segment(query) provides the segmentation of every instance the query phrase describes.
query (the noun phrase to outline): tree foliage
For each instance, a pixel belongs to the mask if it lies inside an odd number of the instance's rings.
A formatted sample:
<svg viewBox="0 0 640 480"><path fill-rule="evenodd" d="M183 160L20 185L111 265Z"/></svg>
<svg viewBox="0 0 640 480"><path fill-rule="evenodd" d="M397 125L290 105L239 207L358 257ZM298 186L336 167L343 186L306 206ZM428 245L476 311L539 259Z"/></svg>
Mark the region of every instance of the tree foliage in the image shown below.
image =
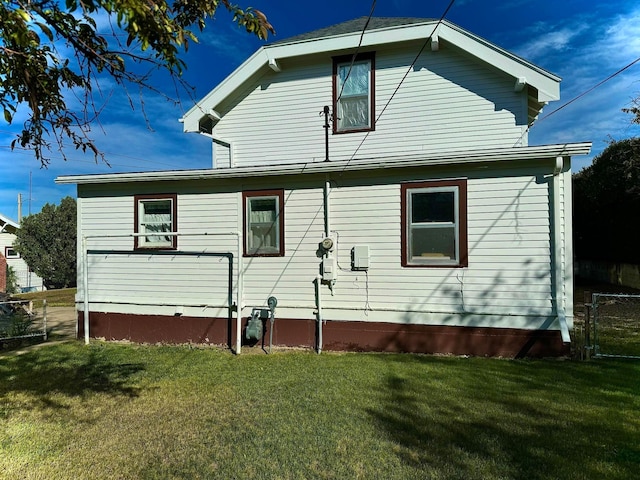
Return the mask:
<svg viewBox="0 0 640 480"><path fill-rule="evenodd" d="M62 288L76 286L76 201L71 197L64 197L59 206L47 203L39 213L25 217L21 222L20 228L16 232L14 247L34 272L43 279L46 288Z"/></svg>
<svg viewBox="0 0 640 480"><path fill-rule="evenodd" d="M141 88L155 90L149 81L151 72L162 69L184 86L180 79L186 65L180 56L197 37L194 31L202 31L221 5L233 15L233 21L263 39L275 31L263 13L251 8L243 9L224 0L0 0L0 105L6 122L11 123L20 106L26 107L29 116L11 146L31 149L42 165L49 164L48 152L54 147L61 151L69 142L77 149L92 152L97 159L101 154L89 135L91 123L100 112L92 96L98 76L106 75L122 87L133 84ZM72 111L67 104L67 97L71 94L78 96L83 107L80 111ZM106 30L95 21L99 18L107 19L109 26Z"/></svg>
<svg viewBox="0 0 640 480"><path fill-rule="evenodd" d="M632 123L640 124L640 96L632 100L632 106L628 108L623 108L622 111L633 115Z"/></svg>
<svg viewBox="0 0 640 480"><path fill-rule="evenodd" d="M591 166L580 171L573 177L574 197L574 239L576 254L579 259L611 261L640 264L640 249L638 245L640 230L640 155L640 138L632 138L613 142L599 155L595 157Z"/></svg>

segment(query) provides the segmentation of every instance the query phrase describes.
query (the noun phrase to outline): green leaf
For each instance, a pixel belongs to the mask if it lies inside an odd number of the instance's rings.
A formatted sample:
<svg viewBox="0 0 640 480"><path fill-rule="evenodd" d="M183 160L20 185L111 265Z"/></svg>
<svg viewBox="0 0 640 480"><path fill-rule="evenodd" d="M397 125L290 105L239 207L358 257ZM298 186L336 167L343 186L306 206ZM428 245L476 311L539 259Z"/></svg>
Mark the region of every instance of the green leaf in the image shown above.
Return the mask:
<svg viewBox="0 0 640 480"><path fill-rule="evenodd" d="M47 37L49 41L53 41L53 35L51 31L48 26L43 23L39 22L35 22L41 30Z"/></svg>

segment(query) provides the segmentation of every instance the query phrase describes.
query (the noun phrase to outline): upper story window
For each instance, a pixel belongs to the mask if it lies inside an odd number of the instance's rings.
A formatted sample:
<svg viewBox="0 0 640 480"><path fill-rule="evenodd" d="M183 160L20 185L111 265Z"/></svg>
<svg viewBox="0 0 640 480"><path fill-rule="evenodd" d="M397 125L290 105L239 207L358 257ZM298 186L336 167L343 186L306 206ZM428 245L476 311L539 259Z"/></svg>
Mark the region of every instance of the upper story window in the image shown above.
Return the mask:
<svg viewBox="0 0 640 480"><path fill-rule="evenodd" d="M333 106L334 118L333 129L334 133L340 133L375 130L374 112L375 54L371 52L357 55L354 60L353 55L342 56L333 58Z"/></svg>
<svg viewBox="0 0 640 480"><path fill-rule="evenodd" d="M402 266L433 267L443 266L463 267L468 265L467 238L467 187L466 180L444 180L401 184L402 246Z"/></svg>
<svg viewBox="0 0 640 480"><path fill-rule="evenodd" d="M270 190L268 191L259 191L243 192L244 236L244 256L284 256L284 190Z"/></svg>
<svg viewBox="0 0 640 480"><path fill-rule="evenodd" d="M6 246L5 249L4 255L6 259L15 259L20 258L20 256L18 252L11 246Z"/></svg>
<svg viewBox="0 0 640 480"><path fill-rule="evenodd" d="M164 194L162 195L139 195L135 196L134 229L135 233L144 233L145 235L134 237L134 248L155 249L177 249L177 237L174 235L162 235L163 232L176 232L177 226L177 199L175 194Z"/></svg>

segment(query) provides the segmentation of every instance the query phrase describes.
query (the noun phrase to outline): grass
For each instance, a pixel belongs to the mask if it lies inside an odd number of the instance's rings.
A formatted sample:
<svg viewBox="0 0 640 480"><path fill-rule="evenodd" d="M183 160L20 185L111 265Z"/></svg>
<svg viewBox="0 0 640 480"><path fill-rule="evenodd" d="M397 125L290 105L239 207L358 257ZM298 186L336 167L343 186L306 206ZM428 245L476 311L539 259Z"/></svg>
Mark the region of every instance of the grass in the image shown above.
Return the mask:
<svg viewBox="0 0 640 480"><path fill-rule="evenodd" d="M124 479L209 478L264 479L414 479L634 479L640 468L640 363L620 360L601 360L590 362L528 361L379 354L318 354L298 352L234 356L225 351L209 348L142 346L97 342L87 346L67 342L0 357L0 478L36 479L115 478Z"/></svg>
<svg viewBox="0 0 640 480"><path fill-rule="evenodd" d="M47 305L55 307L63 306L71 307L75 306L75 297L77 289L75 288L67 288L63 289L47 290L46 291L17 294L14 296L18 299L29 300L40 303L43 299L47 299Z"/></svg>

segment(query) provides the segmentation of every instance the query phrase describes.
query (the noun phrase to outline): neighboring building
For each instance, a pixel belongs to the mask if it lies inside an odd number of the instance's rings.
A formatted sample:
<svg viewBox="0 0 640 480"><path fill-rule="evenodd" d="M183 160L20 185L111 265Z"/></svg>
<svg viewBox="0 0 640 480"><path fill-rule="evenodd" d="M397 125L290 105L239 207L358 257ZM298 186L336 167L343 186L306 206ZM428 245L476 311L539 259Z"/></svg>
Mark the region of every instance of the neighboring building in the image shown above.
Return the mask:
<svg viewBox="0 0 640 480"><path fill-rule="evenodd" d="M16 232L19 228L18 224L10 219L0 214L0 253L5 257L7 266L12 267L17 277L18 286L22 292L35 291L43 289L43 283L41 278L31 271L18 252L14 249L13 244L16 238ZM0 275L5 274L4 268Z"/></svg>
<svg viewBox="0 0 640 480"><path fill-rule="evenodd" d="M573 320L570 157L589 153L590 143L528 146L527 131L547 102L559 99L560 78L444 20L373 18L361 41L362 18L262 47L182 118L184 131L200 133L212 142L216 164L210 169L59 177L57 183L78 183L79 252L85 237L86 252L79 260L78 296L80 332L88 322L90 336L151 342L227 342L239 351L242 331L255 306L266 308L268 297L278 298L273 326L263 310L249 326L249 336L266 332L261 342L341 350L408 351L482 355L559 355L567 353ZM328 106L334 121L325 127L324 106Z"/></svg>

